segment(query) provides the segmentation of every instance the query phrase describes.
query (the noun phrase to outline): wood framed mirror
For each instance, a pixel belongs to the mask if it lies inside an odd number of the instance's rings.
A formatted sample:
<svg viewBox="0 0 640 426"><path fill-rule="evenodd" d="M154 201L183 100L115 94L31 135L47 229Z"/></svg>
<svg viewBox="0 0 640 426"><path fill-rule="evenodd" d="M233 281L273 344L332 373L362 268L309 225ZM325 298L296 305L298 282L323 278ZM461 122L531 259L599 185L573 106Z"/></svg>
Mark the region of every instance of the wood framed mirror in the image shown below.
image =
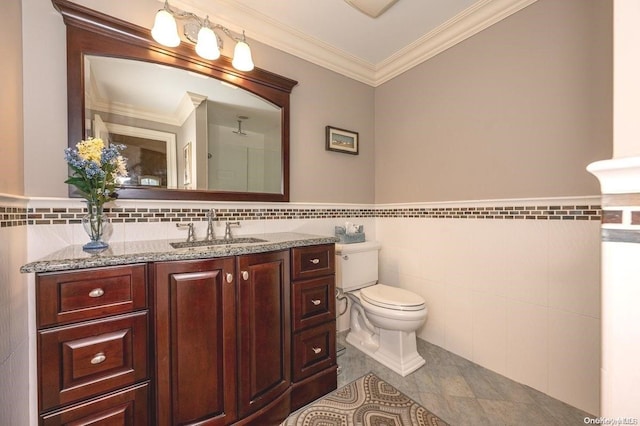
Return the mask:
<svg viewBox="0 0 640 426"><path fill-rule="evenodd" d="M118 192L120 198L135 199L282 202L289 202L289 129L290 93L298 82L258 68L248 72L237 71L232 67L230 58L223 57L213 62L199 57L190 43L182 43L176 48L167 48L154 41L149 30L64 0L52 0L53 5L62 15L67 28L68 144L72 148L80 141L89 137L97 137L128 146L124 154L128 159L129 179ZM70 196L75 196L74 188L70 186Z"/></svg>

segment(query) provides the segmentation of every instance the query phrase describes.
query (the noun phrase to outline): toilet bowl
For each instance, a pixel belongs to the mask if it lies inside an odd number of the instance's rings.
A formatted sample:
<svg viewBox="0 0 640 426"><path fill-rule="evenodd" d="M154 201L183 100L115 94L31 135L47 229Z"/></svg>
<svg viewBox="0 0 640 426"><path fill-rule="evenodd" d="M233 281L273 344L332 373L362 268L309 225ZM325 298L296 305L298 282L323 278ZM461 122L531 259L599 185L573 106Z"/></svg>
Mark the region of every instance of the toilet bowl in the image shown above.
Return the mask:
<svg viewBox="0 0 640 426"><path fill-rule="evenodd" d="M367 242L345 245L336 244L337 285L350 300L350 330L346 338L347 342L402 376L406 376L425 364L425 360L417 352L415 331L423 324L427 316L427 310L424 299L415 293L399 288L377 283L377 258L380 245L374 242Z"/></svg>

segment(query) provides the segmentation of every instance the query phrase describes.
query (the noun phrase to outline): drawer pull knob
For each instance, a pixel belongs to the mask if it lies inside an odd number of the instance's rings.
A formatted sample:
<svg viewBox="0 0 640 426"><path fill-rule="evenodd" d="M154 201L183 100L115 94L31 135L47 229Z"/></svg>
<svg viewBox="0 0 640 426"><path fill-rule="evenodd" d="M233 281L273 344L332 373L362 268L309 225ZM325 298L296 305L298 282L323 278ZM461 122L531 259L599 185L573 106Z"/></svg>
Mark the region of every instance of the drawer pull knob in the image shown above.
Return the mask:
<svg viewBox="0 0 640 426"><path fill-rule="evenodd" d="M233 274L229 273L226 274L226 279L227 283L232 283L233 281Z"/></svg>
<svg viewBox="0 0 640 426"><path fill-rule="evenodd" d="M242 277L245 281L248 280L249 276L249 275L248 271L243 271L241 272L242 276Z"/></svg>
<svg viewBox="0 0 640 426"><path fill-rule="evenodd" d="M322 352L322 348L316 347L312 347L312 351L313 349L314 354L318 354Z"/></svg>
<svg viewBox="0 0 640 426"><path fill-rule="evenodd" d="M320 305L321 301L322 300L317 299L313 299L312 298L311 303L316 306Z"/></svg>
<svg viewBox="0 0 640 426"><path fill-rule="evenodd" d="M89 292L89 297L96 298L100 297L104 295L104 290L101 288L95 288Z"/></svg>
<svg viewBox="0 0 640 426"><path fill-rule="evenodd" d="M312 259L310 259L310 262L313 264L318 264L320 261L320 259L316 258Z"/></svg>
<svg viewBox="0 0 640 426"><path fill-rule="evenodd" d="M96 365L101 363L105 361L106 359L106 357L104 353L100 352L95 355L94 356L90 361L92 365Z"/></svg>

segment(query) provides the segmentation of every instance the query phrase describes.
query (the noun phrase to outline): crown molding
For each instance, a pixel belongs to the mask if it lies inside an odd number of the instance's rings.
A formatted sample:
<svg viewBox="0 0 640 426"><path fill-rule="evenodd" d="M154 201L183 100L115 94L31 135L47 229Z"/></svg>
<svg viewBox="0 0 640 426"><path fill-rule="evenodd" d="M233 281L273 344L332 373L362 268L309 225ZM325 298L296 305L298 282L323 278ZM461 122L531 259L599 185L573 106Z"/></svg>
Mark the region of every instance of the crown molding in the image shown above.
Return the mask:
<svg viewBox="0 0 640 426"><path fill-rule="evenodd" d="M374 80L376 86L381 84L395 77L478 33L530 5L538 0L481 0L471 6L417 40L378 64Z"/></svg>
<svg viewBox="0 0 640 426"><path fill-rule="evenodd" d="M232 0L217 0L215 11L211 7L209 0L172 0L171 5L202 15L216 16L214 21L238 32L243 32L237 23L241 22L244 28L250 28L250 38L257 41L371 86L376 87L461 42L537 1L538 0L480 0L454 17L378 64L373 64L332 46Z"/></svg>
<svg viewBox="0 0 640 426"><path fill-rule="evenodd" d="M123 103L95 99L91 100L87 99L87 108L95 111L119 115L126 117L135 117L139 119L162 123L164 123L175 126L179 126L182 124L176 116L169 114L161 114L136 107L136 106Z"/></svg>

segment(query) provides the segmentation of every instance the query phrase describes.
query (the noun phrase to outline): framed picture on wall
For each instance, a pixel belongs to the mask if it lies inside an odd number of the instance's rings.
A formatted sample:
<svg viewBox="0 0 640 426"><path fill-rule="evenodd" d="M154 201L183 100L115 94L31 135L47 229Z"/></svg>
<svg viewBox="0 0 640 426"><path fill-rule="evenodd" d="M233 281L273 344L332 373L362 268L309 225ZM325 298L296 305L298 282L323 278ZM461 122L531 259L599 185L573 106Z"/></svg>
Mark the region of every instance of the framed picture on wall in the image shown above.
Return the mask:
<svg viewBox="0 0 640 426"><path fill-rule="evenodd" d="M184 160L183 162L184 166L183 181L183 185L188 186L191 182L192 159L191 142L189 142L184 146L183 151Z"/></svg>
<svg viewBox="0 0 640 426"><path fill-rule="evenodd" d="M326 126L326 150L333 151L355 155L358 155L359 151L359 136L357 132L337 128L330 126Z"/></svg>

